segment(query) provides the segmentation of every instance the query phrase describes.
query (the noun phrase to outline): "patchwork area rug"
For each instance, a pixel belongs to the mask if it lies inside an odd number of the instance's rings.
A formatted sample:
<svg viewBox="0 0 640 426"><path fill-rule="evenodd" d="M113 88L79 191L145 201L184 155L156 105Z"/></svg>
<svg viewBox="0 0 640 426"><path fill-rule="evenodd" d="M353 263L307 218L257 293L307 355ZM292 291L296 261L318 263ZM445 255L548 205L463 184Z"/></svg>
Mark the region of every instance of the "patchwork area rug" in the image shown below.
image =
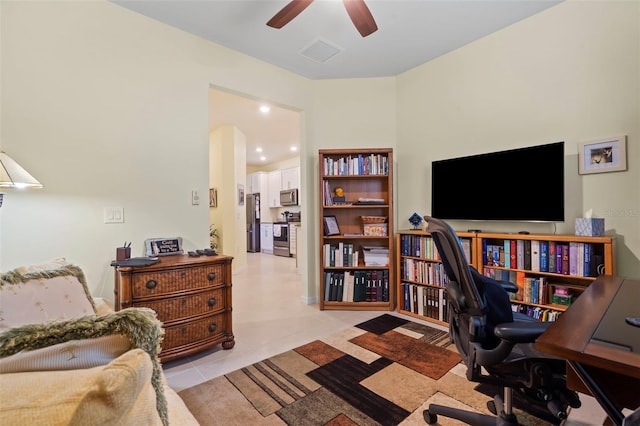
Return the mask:
<svg viewBox="0 0 640 426"><path fill-rule="evenodd" d="M254 364L182 391L179 394L201 425L333 425L424 425L423 411L431 403L454 406L490 414L485 405L491 398L484 393L476 391L477 384L467 381L465 374L466 368L446 332L388 314L384 314L373 319ZM552 425L519 409L514 409L521 425ZM457 425L462 423L439 416L439 425Z"/></svg>

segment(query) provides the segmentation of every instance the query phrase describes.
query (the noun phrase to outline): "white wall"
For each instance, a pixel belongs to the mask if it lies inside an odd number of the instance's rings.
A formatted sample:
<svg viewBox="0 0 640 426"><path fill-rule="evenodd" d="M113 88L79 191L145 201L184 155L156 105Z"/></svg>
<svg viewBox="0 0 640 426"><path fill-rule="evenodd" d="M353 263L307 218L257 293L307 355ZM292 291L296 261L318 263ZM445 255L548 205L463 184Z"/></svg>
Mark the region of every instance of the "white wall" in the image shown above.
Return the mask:
<svg viewBox="0 0 640 426"><path fill-rule="evenodd" d="M4 270L61 256L84 268L91 290L96 294L112 298L113 272L109 265L115 254L115 248L126 240L132 241L133 256L144 255L143 243L146 238L183 236L185 249L208 247L209 206L207 202L191 206L191 189L199 189L203 196L209 188L208 163L208 99L211 84L303 109L309 104L311 85L308 80L149 19L109 2L87 2L0 2L1 22L2 99L1 146L45 185L44 190L6 195L0 214L0 268ZM125 224L103 224L103 207L120 206L125 210Z"/></svg>
<svg viewBox="0 0 640 426"><path fill-rule="evenodd" d="M44 190L7 194L0 215L0 270L63 256L84 268L93 294L112 297L113 273L109 265L116 247L126 240L133 242L133 255L142 255L144 238L183 236L186 250L208 246L209 203L191 206L190 193L195 187L205 194L208 187L208 97L210 85L248 94L302 111L303 124L300 156L309 266L303 274L302 300L314 301L318 279L317 150L321 148L362 147L393 147L395 156L397 229L406 228L405 216L429 211L429 166L432 159L560 140L567 141L567 157L576 156L578 141L622 133L629 135L627 172L576 177L583 199L572 211L593 207L597 215L606 216L607 230L618 234L617 254L620 274L640 277L639 137L639 6L637 2L565 2L491 36L395 78L311 81L200 39L105 1L83 2L0 2L1 92L0 145L45 185ZM125 224L103 225L103 207L124 206ZM572 217L557 232L572 232Z"/></svg>
<svg viewBox="0 0 640 426"><path fill-rule="evenodd" d="M183 236L185 251L208 246L209 203L191 206L191 189L198 189L204 196L209 187L209 157L208 100L210 87L220 87L302 111L301 178L304 185L303 200L314 221L317 195L317 148L337 146L393 146L395 113L393 78L355 81L313 82L273 66L203 40L106 1L83 2L0 2L2 81L2 108L0 144L46 186L43 190L7 195L0 213L0 270L5 270L62 256L84 268L92 293L112 298L114 274L110 265L116 247L126 240L133 242L133 256L143 255L144 238ZM310 268L303 268L301 295L303 302L313 302L317 291L315 227L306 229ZM103 207L120 206L125 208L125 224L103 225ZM223 237L224 253L233 255L239 249ZM230 192L227 186L219 188L219 204ZM235 195L235 182L230 191Z"/></svg>
<svg viewBox="0 0 640 426"><path fill-rule="evenodd" d="M430 161L454 157L565 140L567 211L564 223L557 224L557 233L574 234L574 219L591 207L596 217L604 217L607 234L616 236L616 256L618 260L618 274L640 278L640 119L640 2L584 2L566 1L514 25L405 73L398 77L398 164L398 229L410 226L405 220L415 211L421 214L430 213ZM578 143L619 134L628 134L628 172L582 175L577 174ZM524 228L532 232L555 232L552 224L476 223L455 223L456 229L480 228L484 230L518 231ZM511 196L487 190L482 184L487 177L467 177L462 170L460 178L466 179L480 191L487 191L487 202L541 203L545 201L528 199L525 194ZM499 188L500 170L487 171ZM539 172L541 185L549 184L542 168ZM418 189L409 182L418 182Z"/></svg>
<svg viewBox="0 0 640 426"><path fill-rule="evenodd" d="M230 125L223 125L212 131L210 135L210 151L209 155L210 173L209 180L212 187L218 188L218 207L210 210L210 221L218 228L219 252L235 257L232 263L233 272L241 271L247 267L246 216L246 205L239 205L238 185L242 185L246 189L246 137L237 127Z"/></svg>

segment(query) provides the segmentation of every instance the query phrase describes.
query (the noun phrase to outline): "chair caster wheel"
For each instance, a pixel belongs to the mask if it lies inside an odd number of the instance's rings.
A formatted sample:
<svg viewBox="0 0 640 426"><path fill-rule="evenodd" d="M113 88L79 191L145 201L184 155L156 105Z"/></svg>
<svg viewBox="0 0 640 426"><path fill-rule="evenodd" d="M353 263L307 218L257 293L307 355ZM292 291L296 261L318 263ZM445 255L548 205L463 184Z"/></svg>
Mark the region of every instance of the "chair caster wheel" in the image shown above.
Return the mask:
<svg viewBox="0 0 640 426"><path fill-rule="evenodd" d="M433 424L437 423L437 415L430 413L428 409L423 411L423 417L427 424Z"/></svg>
<svg viewBox="0 0 640 426"><path fill-rule="evenodd" d="M487 404L487 409L494 415L498 415L495 403L493 400L488 400L486 406Z"/></svg>

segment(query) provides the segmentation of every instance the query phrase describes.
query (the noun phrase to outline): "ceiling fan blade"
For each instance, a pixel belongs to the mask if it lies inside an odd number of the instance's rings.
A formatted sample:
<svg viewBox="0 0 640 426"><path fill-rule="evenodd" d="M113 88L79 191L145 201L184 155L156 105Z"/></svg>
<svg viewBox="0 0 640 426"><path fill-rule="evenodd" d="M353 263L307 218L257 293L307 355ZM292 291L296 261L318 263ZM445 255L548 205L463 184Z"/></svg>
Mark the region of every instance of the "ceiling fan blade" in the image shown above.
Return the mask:
<svg viewBox="0 0 640 426"><path fill-rule="evenodd" d="M364 0L343 0L346 9L352 21L356 28L363 37L365 37L378 30L378 28L374 19Z"/></svg>
<svg viewBox="0 0 640 426"><path fill-rule="evenodd" d="M313 0L292 0L269 20L267 23L268 26L275 28L281 28L292 20L312 3Z"/></svg>

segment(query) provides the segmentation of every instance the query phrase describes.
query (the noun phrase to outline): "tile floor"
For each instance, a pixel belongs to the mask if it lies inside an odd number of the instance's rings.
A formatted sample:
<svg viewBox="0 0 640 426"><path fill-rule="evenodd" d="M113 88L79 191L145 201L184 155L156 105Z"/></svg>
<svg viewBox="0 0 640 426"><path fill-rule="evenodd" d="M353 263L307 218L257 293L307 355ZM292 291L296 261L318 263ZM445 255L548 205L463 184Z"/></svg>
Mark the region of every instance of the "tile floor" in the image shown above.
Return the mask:
<svg viewBox="0 0 640 426"><path fill-rule="evenodd" d="M294 259L258 253L248 253L248 268L233 276L233 330L236 344L232 350L223 350L220 346L189 357L165 363L164 371L170 386L179 391L319 338L380 315L381 311L320 311L317 305L306 305L301 300L301 278ZM571 412L564 426L602 425L606 416L591 397L581 396L583 407ZM417 321L414 317L407 317L396 312L389 313Z"/></svg>

